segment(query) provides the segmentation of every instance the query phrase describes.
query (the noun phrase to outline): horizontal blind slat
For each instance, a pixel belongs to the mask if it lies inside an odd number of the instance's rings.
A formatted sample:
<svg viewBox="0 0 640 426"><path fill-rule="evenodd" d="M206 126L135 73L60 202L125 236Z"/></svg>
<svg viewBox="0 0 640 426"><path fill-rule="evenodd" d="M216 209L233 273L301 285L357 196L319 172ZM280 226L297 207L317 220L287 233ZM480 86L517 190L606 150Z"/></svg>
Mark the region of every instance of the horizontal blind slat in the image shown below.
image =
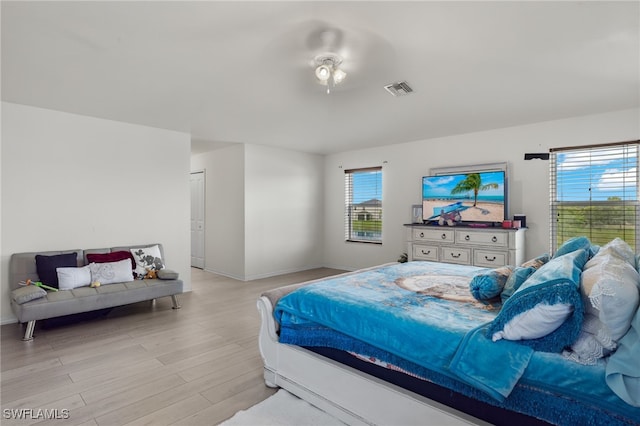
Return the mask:
<svg viewBox="0 0 640 426"><path fill-rule="evenodd" d="M638 247L638 221L640 217L638 180L638 153L640 144L637 141L581 147L551 149L550 161L551 251L567 239L579 235L587 235L595 244L603 244L616 237L622 238L634 248Z"/></svg>
<svg viewBox="0 0 640 426"><path fill-rule="evenodd" d="M382 242L382 167L376 167L366 168L345 170L345 237L346 241L369 242Z"/></svg>

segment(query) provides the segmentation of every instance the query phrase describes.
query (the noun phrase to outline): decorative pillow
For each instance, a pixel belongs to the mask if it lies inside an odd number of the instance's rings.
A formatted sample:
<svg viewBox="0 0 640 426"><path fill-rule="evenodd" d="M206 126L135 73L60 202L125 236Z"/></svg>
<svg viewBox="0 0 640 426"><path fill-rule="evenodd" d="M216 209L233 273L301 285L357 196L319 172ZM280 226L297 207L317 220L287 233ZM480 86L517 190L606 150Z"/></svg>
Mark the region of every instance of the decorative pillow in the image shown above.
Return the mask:
<svg viewBox="0 0 640 426"><path fill-rule="evenodd" d="M583 304L579 289L581 271L588 258L588 251L583 249L574 251L553 259L532 274L505 303L495 319L489 326L487 332L492 339L508 338L509 333L505 334L505 327L512 330L535 329L535 334L542 337L521 339L520 343L531 347L535 350L547 352L560 352L576 340L580 332L583 316ZM558 326L559 318L564 316L569 312L565 320ZM532 314L520 315L535 308Z"/></svg>
<svg viewBox="0 0 640 426"><path fill-rule="evenodd" d="M36 255L35 258L37 271L39 279L42 283L58 289L58 278L56 269L59 267L77 267L77 254L73 252L63 254L47 256L45 255Z"/></svg>
<svg viewBox="0 0 640 426"><path fill-rule="evenodd" d="M179 273L175 271L169 269L163 268L165 269L158 270L157 273L157 278L163 280L174 280L178 279L179 275Z"/></svg>
<svg viewBox="0 0 640 426"><path fill-rule="evenodd" d="M596 255L598 254L603 255L614 255L630 264L635 270L636 264L635 254L629 245L623 240L619 238L616 238L600 248ZM589 263L586 264L585 267L589 267ZM594 260L597 256L593 256Z"/></svg>
<svg viewBox="0 0 640 426"><path fill-rule="evenodd" d="M508 298L512 296L514 292L518 290L528 277L534 273L536 269L532 265L527 267L516 267L505 283L503 290L500 295L501 297L502 303L505 303ZM530 262L526 262L527 265Z"/></svg>
<svg viewBox="0 0 640 426"><path fill-rule="evenodd" d="M135 269L136 265L135 261L132 254L128 251L114 251L116 252L104 253L90 253L86 255L88 263L102 263L115 262L126 259L130 259L131 263L131 270Z"/></svg>
<svg viewBox="0 0 640 426"><path fill-rule="evenodd" d="M46 296L47 292L43 289L37 286L31 285L27 286L21 287L12 291L12 299L18 304L22 304Z"/></svg>
<svg viewBox="0 0 640 426"><path fill-rule="evenodd" d="M607 250L603 247L597 255L588 262L582 275L582 283L581 290L585 304L585 310L589 313L596 315L609 331L611 340L616 342L628 331L632 319L640 303L640 296L639 292L640 278L638 271L625 260L612 251Z"/></svg>
<svg viewBox="0 0 640 426"><path fill-rule="evenodd" d="M640 276L630 261L635 262L634 255L630 247L622 240L617 238L601 248L585 265L581 279L581 292L585 306L585 317L579 338L568 351L563 352L564 356L577 362L589 365L594 364L597 360L616 350L617 343L627 332L640 301L638 290Z"/></svg>
<svg viewBox="0 0 640 426"><path fill-rule="evenodd" d="M559 257L577 250L584 249L589 250L591 245L591 244L588 238L584 236L580 236L578 237L574 237L566 241L561 245L551 259Z"/></svg>
<svg viewBox="0 0 640 426"><path fill-rule="evenodd" d="M82 267L63 267L57 268L57 273L59 284L59 290L70 290L79 287L91 285L91 271L89 265Z"/></svg>
<svg viewBox="0 0 640 426"><path fill-rule="evenodd" d="M135 261L136 265L135 271L137 275L142 276L146 275L147 271L151 269L158 270L164 268L164 265L161 256L160 250L158 245L148 247L131 249L130 251Z"/></svg>
<svg viewBox="0 0 640 426"><path fill-rule="evenodd" d="M502 330L493 334L492 338L493 342L501 339L512 340L520 340L539 339L558 329L572 313L574 307L570 304L558 303L551 305L544 303L539 303L530 309L524 311L518 314L505 324Z"/></svg>
<svg viewBox="0 0 640 426"><path fill-rule="evenodd" d="M535 258L529 260L525 262L520 266L526 268L531 267L535 269L538 269L545 264L550 260L550 258L549 254L545 253L545 254L539 256Z"/></svg>
<svg viewBox="0 0 640 426"><path fill-rule="evenodd" d="M573 361L586 365L595 365L599 359L615 350L616 344L611 340L609 332L596 315L585 313L582 328L579 337L571 346L570 350L563 351L563 356Z"/></svg>
<svg viewBox="0 0 640 426"><path fill-rule="evenodd" d="M90 263L91 277L91 282L99 281L102 284L107 284L127 282L134 280L129 259L125 259L117 262L99 263Z"/></svg>
<svg viewBox="0 0 640 426"><path fill-rule="evenodd" d="M503 289L507 280L513 271L513 266L505 266L498 268L476 274L471 280L469 285L471 293L476 300L483 302L488 301L499 296Z"/></svg>

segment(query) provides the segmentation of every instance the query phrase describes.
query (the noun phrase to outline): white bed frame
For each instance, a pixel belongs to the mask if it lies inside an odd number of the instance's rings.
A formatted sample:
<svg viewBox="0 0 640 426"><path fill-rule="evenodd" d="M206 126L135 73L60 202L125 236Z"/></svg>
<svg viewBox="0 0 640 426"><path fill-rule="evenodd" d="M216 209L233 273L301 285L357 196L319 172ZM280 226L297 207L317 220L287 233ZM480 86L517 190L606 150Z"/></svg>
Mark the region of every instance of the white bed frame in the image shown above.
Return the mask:
<svg viewBox="0 0 640 426"><path fill-rule="evenodd" d="M261 318L261 324L259 336L259 348L264 364L264 378L267 386L282 388L350 425L376 424L383 425L422 425L426 424L443 425L487 425L487 423L447 406L322 356L300 347L292 345L279 344L271 301L264 296L259 298L257 303Z"/></svg>

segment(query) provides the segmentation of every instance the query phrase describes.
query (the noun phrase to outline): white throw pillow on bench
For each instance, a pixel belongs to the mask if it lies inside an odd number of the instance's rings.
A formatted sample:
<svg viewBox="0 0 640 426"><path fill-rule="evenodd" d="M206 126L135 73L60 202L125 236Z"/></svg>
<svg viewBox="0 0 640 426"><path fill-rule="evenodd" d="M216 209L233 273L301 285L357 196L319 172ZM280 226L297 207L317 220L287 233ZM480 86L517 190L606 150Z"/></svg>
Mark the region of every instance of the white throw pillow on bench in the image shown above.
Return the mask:
<svg viewBox="0 0 640 426"><path fill-rule="evenodd" d="M58 288L61 290L69 290L80 287L91 285L91 271L89 265L82 267L60 267L56 269L59 284Z"/></svg>

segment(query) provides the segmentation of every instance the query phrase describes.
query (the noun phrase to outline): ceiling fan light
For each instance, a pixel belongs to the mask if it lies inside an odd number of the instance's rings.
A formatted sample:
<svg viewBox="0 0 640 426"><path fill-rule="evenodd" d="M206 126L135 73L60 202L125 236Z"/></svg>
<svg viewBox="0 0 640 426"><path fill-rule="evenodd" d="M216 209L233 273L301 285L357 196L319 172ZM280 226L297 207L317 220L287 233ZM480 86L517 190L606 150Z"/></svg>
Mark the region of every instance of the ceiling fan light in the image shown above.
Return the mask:
<svg viewBox="0 0 640 426"><path fill-rule="evenodd" d="M322 82L327 82L331 75L331 69L326 65L321 65L316 68L315 72L316 78Z"/></svg>
<svg viewBox="0 0 640 426"><path fill-rule="evenodd" d="M337 67L334 71L333 75L334 83L338 84L339 83L343 81L346 78L347 74L342 70L338 68Z"/></svg>

